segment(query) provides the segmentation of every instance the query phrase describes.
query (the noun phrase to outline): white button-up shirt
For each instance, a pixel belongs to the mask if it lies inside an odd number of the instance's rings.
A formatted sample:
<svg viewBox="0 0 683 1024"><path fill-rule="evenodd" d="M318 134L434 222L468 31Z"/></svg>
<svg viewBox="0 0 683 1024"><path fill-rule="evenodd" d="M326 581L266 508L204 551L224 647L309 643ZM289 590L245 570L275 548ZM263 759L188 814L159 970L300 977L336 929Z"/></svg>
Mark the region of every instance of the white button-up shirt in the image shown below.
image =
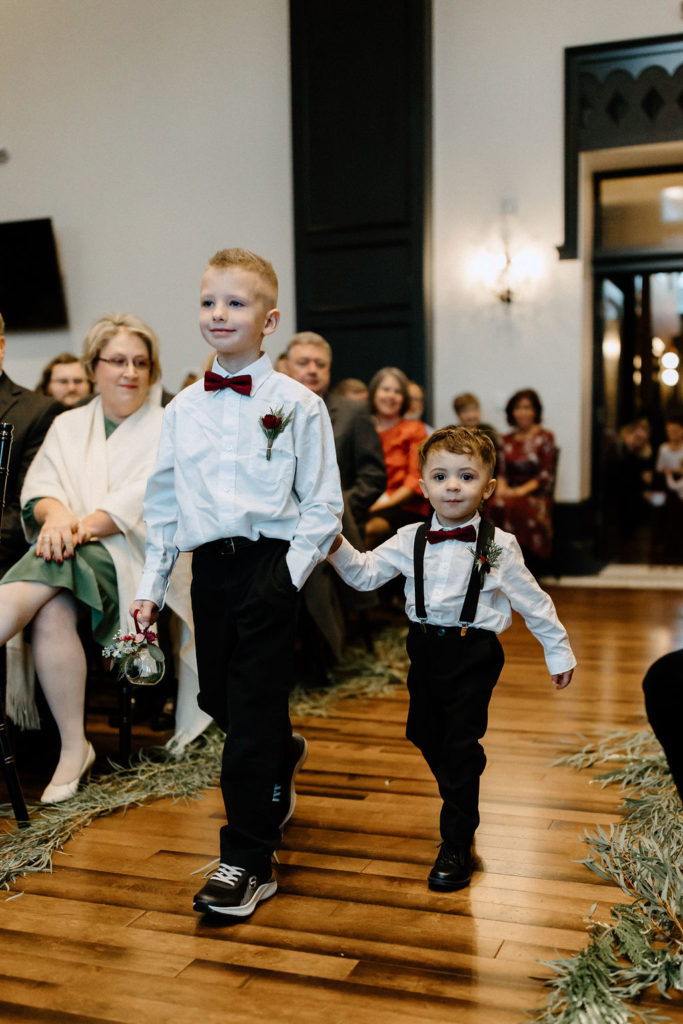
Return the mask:
<svg viewBox="0 0 683 1024"><path fill-rule="evenodd" d="M144 504L147 532L145 565L136 598L151 600L161 607L178 551L190 551L207 542L227 537L278 538L291 541L286 559L293 583L299 589L317 563L321 561L339 530L343 503L331 424L324 402L307 388L283 374L274 372L268 356L264 355L238 373L252 375L251 395L242 395L230 389L206 393L202 379L179 393L165 409L156 467L148 481ZM286 417L293 412L292 419L273 441L269 460L267 456L268 441L259 421L271 412ZM215 360L213 371L229 377Z"/></svg>
<svg viewBox="0 0 683 1024"><path fill-rule="evenodd" d="M511 608L522 615L529 630L543 646L547 667L552 675L567 671L577 665L566 631L559 620L550 597L541 589L525 565L519 544L513 535L496 528L493 542L502 549L497 565L487 574L480 595L474 626L500 633L511 625ZM391 538L372 551L361 553L345 541L328 559L345 582L357 590L373 590L400 574L405 576L406 613L411 621L419 622L416 611L413 548L418 524L412 524L402 528ZM472 570L475 545L456 540L448 540L435 544L426 543L424 559L424 585L427 622L433 625L450 627L462 624L460 618ZM441 529L437 519L433 516L431 529ZM470 521L477 529L480 518L478 514Z"/></svg>

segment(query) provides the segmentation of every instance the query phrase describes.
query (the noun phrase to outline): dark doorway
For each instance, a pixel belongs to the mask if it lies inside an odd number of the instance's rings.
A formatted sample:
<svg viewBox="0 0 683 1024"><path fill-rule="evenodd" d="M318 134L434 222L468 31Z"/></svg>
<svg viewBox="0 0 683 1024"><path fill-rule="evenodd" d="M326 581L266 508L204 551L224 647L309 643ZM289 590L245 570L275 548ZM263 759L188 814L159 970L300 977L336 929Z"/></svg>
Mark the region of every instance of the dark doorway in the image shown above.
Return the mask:
<svg viewBox="0 0 683 1024"><path fill-rule="evenodd" d="M599 496L602 528L601 548L608 561L638 564L683 564L683 483L679 494L676 486L683 477L683 445L679 440L675 421L683 414L683 382L679 367L682 336L683 290L683 259L679 269L663 271L616 270L596 276L597 328L596 349L599 390L596 403L596 441L598 450L596 492Z"/></svg>
<svg viewBox="0 0 683 1024"><path fill-rule="evenodd" d="M636 564L683 564L683 481L683 419L683 382L680 359L683 337L683 167L674 166L598 174L595 178L595 246L594 250L595 342L594 486L600 526L599 549L607 561Z"/></svg>

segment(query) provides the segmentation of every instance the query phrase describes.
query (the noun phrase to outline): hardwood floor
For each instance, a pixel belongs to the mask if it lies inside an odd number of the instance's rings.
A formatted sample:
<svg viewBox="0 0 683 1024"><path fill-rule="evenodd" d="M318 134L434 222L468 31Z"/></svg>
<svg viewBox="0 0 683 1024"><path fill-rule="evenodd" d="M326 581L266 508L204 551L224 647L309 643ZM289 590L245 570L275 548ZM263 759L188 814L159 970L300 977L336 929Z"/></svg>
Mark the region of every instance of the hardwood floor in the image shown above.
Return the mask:
<svg viewBox="0 0 683 1024"><path fill-rule="evenodd" d="M432 894L424 881L437 848L439 803L428 768L404 737L406 692L378 700L345 699L327 718L300 718L294 724L309 738L309 757L299 777L297 807L279 855L278 893L241 924L198 917L191 909L192 894L201 884L200 869L214 858L223 805L217 791L187 805L164 800L97 820L55 857L54 872L21 878L14 889L23 895L3 902L0 918L0 1021L228 1022L238 1024L266 1021L306 1024L515 1024L546 1000L540 979L549 972L537 962L572 953L585 945L585 917L594 902L602 920L622 894L577 862L586 852L578 837L586 828L618 819L619 792L590 785L590 774L552 766L553 759L582 745L576 734L596 736L616 728L641 729L646 723L639 684L653 658L683 645L683 592L556 589L553 595L580 662L572 685L562 693L552 691L539 647L518 618L503 639L507 663L492 702L477 847L481 865L469 889L456 894ZM114 734L104 726L92 735L99 751L114 743ZM683 1022L683 1006L654 999L651 1004Z"/></svg>

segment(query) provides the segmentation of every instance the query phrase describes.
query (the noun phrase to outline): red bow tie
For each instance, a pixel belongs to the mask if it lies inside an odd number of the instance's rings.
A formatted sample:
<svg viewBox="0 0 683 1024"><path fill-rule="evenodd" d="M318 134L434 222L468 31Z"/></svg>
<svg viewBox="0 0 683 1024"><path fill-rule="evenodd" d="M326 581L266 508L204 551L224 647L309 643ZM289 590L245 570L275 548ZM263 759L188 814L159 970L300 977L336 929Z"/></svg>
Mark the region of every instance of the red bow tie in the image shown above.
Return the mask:
<svg viewBox="0 0 683 1024"><path fill-rule="evenodd" d="M204 377L204 387L205 391L216 391L229 388L241 394L250 395L252 384L252 377L248 375L225 377L211 371L206 371Z"/></svg>
<svg viewBox="0 0 683 1024"><path fill-rule="evenodd" d="M475 542L477 535L475 527L471 524L467 526L446 530L427 530L426 535L427 541L432 544L451 539L454 539L466 542Z"/></svg>

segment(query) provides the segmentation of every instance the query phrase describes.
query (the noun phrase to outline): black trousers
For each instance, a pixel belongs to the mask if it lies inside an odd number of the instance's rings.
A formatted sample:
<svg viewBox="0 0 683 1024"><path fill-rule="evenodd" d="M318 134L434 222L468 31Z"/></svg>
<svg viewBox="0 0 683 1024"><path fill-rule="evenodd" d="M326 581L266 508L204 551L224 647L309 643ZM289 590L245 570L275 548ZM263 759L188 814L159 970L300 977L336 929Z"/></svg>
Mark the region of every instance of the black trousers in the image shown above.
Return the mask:
<svg viewBox="0 0 683 1024"><path fill-rule="evenodd" d="M479 782L486 763L486 757L480 741L486 732L490 699L504 663L503 649L496 635L488 630L471 629L462 637L459 629L440 629L429 625L425 633L420 626L411 622L407 642L410 665L408 680L410 702L406 733L408 739L420 749L436 780L443 803L440 818L440 830L443 839L450 844L470 843L479 824Z"/></svg>
<svg viewBox="0 0 683 1024"><path fill-rule="evenodd" d="M288 702L292 679L292 663L298 596L285 561L289 542L263 538L230 553L217 542L197 548L193 555L193 579L191 589L199 678L199 704L226 732L222 763L221 786L228 823L220 832L220 855L222 861L249 869L260 866L281 841L283 775L292 744Z"/></svg>
<svg viewBox="0 0 683 1024"><path fill-rule="evenodd" d="M646 710L652 729L663 748L675 783L683 801L683 741L681 737L681 724L683 720L683 650L677 650L660 658L651 665L646 674L643 682Z"/></svg>

